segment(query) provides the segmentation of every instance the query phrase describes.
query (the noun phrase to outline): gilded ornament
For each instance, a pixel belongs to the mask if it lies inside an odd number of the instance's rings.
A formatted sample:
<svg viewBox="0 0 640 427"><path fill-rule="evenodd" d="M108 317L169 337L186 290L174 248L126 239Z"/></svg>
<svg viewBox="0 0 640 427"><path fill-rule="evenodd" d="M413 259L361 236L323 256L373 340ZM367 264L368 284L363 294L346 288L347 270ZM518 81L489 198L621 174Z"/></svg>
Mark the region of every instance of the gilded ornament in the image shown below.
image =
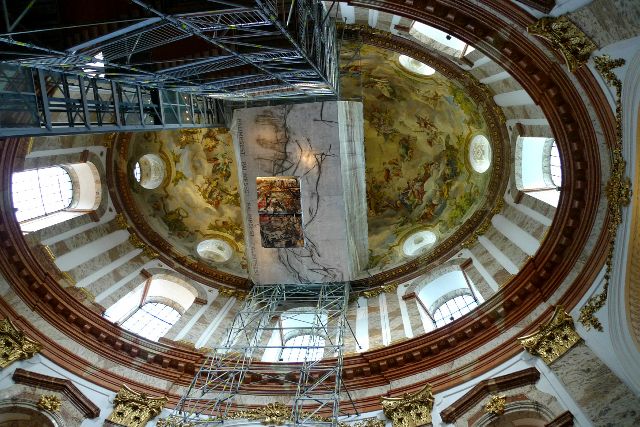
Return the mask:
<svg viewBox="0 0 640 427"><path fill-rule="evenodd" d="M123 213L119 213L115 215L115 220L117 227L118 225L118 229L126 230L129 226L126 218Z"/></svg>
<svg viewBox="0 0 640 427"><path fill-rule="evenodd" d="M385 427L386 424L384 420L382 420L375 418L370 418L365 420L357 422L353 424L348 425L348 427Z"/></svg>
<svg viewBox="0 0 640 427"><path fill-rule="evenodd" d="M371 298L376 297L383 293L391 293L396 291L400 283L392 283L379 287L368 290L362 292L362 296L368 299Z"/></svg>
<svg viewBox="0 0 640 427"><path fill-rule="evenodd" d="M27 337L22 331L18 330L8 318L6 318L0 321L0 369L5 368L15 361L20 360L29 359L42 348L41 344Z"/></svg>
<svg viewBox="0 0 640 427"><path fill-rule="evenodd" d="M538 36L550 42L553 48L560 51L570 71L574 72L588 61L590 56L597 48L596 44L577 26L565 16L558 17L543 17L527 28L528 32Z"/></svg>
<svg viewBox="0 0 640 427"><path fill-rule="evenodd" d="M563 306L558 305L550 321L543 325L535 333L522 337L518 338L521 345L531 354L541 357L545 363L550 364L564 354L577 343L582 339L575 331L573 320L570 315L565 312Z"/></svg>
<svg viewBox="0 0 640 427"><path fill-rule="evenodd" d="M41 245L43 251L51 261L55 261L56 258L54 254L48 245Z"/></svg>
<svg viewBox="0 0 640 427"><path fill-rule="evenodd" d="M496 415L500 415L504 414L506 405L506 399L504 395L492 395L490 399L485 406L485 412Z"/></svg>
<svg viewBox="0 0 640 427"><path fill-rule="evenodd" d="M218 290L219 294L225 297L230 298L235 298L242 301L246 298L247 294L246 292L240 290L223 287L224 288L218 288Z"/></svg>
<svg viewBox="0 0 640 427"><path fill-rule="evenodd" d="M392 398L382 397L381 402L385 416L392 421L393 427L418 427L432 422L432 412L434 400L430 384L427 384L423 389L415 393L406 393L400 398Z"/></svg>
<svg viewBox="0 0 640 427"><path fill-rule="evenodd" d="M117 394L114 400L114 409L107 419L112 422L128 427L142 427L146 425L148 421L159 414L168 400L166 397L150 397L143 393L136 392L123 385Z"/></svg>
<svg viewBox="0 0 640 427"><path fill-rule="evenodd" d="M228 419L243 419L260 421L262 424L269 425L283 425L292 419L292 409L280 402L271 403L263 407L247 410L234 412L228 416Z"/></svg>
<svg viewBox="0 0 640 427"><path fill-rule="evenodd" d="M185 421L183 417L175 416L172 415L164 419L159 419L156 424L157 427L195 427L194 423L189 421Z"/></svg>
<svg viewBox="0 0 640 427"><path fill-rule="evenodd" d="M68 281L71 286L75 286L77 283L77 282L69 273L65 271L61 271L62 276Z"/></svg>
<svg viewBox="0 0 640 427"><path fill-rule="evenodd" d="M160 255L156 252L145 243L140 238L137 234L130 234L128 239L132 246L139 249L142 249L142 254L150 258L156 258Z"/></svg>
<svg viewBox="0 0 640 427"><path fill-rule="evenodd" d="M587 330L593 328L602 332L603 328L601 323L595 315L606 303L615 247L615 239L619 227L622 222L622 208L630 204L632 192L630 178L625 174L626 162L622 153L623 149L622 138L622 106L621 101L622 83L612 70L625 64L624 59L612 59L607 55L594 57L595 67L608 84L614 87L616 92L616 140L611 149L611 174L605 188L605 194L608 200L607 206L609 221L608 229L610 238L606 264L605 280L602 292L591 297L580 310L579 321Z"/></svg>
<svg viewBox="0 0 640 427"><path fill-rule="evenodd" d="M44 410L55 412L59 411L61 406L61 400L55 395L41 395L37 403L38 407Z"/></svg>

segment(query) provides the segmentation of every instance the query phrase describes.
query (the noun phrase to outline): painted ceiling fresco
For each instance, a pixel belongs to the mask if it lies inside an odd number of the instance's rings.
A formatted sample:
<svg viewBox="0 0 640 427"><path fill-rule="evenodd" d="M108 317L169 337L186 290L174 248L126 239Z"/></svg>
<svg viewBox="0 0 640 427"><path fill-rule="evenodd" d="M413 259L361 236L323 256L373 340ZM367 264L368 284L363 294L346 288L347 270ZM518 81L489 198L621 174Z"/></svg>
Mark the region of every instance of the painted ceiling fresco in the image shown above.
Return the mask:
<svg viewBox="0 0 640 427"><path fill-rule="evenodd" d="M244 277L247 275L244 251L244 235L233 146L230 134L220 129L135 133L129 147L130 170L142 155L150 153L158 154L168 166L167 175L162 185L152 190L145 189L138 185L132 185L133 195L141 212L150 225L179 252L219 270ZM223 263L216 263L199 257L196 251L198 243L207 239L221 239L229 243L234 250L232 258Z"/></svg>
<svg viewBox="0 0 640 427"><path fill-rule="evenodd" d="M469 162L469 143L476 134L487 134L487 126L477 105L465 94L464 89L437 72L429 77L407 72L398 62L398 54L372 46L362 46L359 59L354 61L354 46L342 46L342 96L346 99L363 98L369 241L369 263L367 273L373 273L399 265L416 256L423 255L453 233L481 204L490 179L490 170L481 174L474 171ZM438 238L434 245L411 257L406 256L401 249L405 239L416 231L432 231Z"/></svg>

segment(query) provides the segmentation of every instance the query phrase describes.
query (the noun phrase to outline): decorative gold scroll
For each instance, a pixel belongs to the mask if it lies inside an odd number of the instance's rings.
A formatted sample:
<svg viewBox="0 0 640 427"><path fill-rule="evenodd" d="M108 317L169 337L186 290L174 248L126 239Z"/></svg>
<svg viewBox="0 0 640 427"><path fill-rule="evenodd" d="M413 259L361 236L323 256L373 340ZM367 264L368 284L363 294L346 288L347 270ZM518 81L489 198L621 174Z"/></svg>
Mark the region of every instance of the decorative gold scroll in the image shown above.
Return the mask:
<svg viewBox="0 0 640 427"><path fill-rule="evenodd" d="M393 427L416 427L431 423L434 400L430 384L427 384L423 389L415 393L405 393L403 397L399 398L392 398L382 397L381 402L385 416L392 421Z"/></svg>
<svg viewBox="0 0 640 427"><path fill-rule="evenodd" d="M565 16L558 17L543 17L527 28L528 32L545 39L550 42L553 47L561 52L569 69L572 73L582 66L588 61L590 56L597 48L596 44L578 27Z"/></svg>
<svg viewBox="0 0 640 427"><path fill-rule="evenodd" d="M114 399L114 409L107 419L112 422L129 427L142 427L146 425L148 421L159 414L166 403L168 399L165 397L150 397L143 393L139 393L132 390L124 384Z"/></svg>
<svg viewBox="0 0 640 427"><path fill-rule="evenodd" d="M506 399L504 395L492 395L490 399L485 406L485 412L496 415L500 415L504 414L506 405Z"/></svg>
<svg viewBox="0 0 640 427"><path fill-rule="evenodd" d="M0 369L5 368L15 361L20 360L28 359L41 350L42 345L26 336L22 331L18 330L8 318L6 318L0 321Z"/></svg>
<svg viewBox="0 0 640 427"><path fill-rule="evenodd" d="M541 357L545 363L550 364L568 351L572 347L582 339L575 331L573 320L570 315L566 313L561 305L558 305L550 321L540 327L535 333L522 337L518 338L521 345L531 354Z"/></svg>
<svg viewBox="0 0 640 427"><path fill-rule="evenodd" d="M41 395L36 405L41 409L53 412L58 412L61 406L61 402L59 398L55 395Z"/></svg>
<svg viewBox="0 0 640 427"><path fill-rule="evenodd" d="M137 234L130 234L128 239L132 246L143 250L143 254L149 258L153 259L159 256L157 252L156 252L144 242L140 238Z"/></svg>
<svg viewBox="0 0 640 427"><path fill-rule="evenodd" d="M622 154L623 147L622 140L622 106L621 101L622 83L612 70L625 64L625 59L612 59L607 55L602 55L594 58L596 68L607 83L615 88L616 94L616 140L611 149L611 174L605 189L605 193L608 200L607 206L609 221L608 229L610 241L606 264L605 281L602 292L591 297L580 311L579 321L587 329L593 328L602 332L603 328L595 313L603 307L607 299L608 287L611 274L613 257L615 250L615 240L618 228L622 222L622 208L629 205L631 200L631 181L625 174L626 162Z"/></svg>

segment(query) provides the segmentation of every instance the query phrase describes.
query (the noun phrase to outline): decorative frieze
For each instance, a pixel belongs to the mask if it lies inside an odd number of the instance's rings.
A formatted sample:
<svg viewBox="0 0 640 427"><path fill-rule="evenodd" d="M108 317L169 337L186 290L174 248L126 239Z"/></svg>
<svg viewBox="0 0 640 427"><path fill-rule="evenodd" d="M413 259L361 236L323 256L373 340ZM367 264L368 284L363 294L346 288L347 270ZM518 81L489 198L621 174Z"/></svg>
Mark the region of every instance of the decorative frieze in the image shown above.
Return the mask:
<svg viewBox="0 0 640 427"><path fill-rule="evenodd" d="M123 385L114 400L114 410L106 420L128 427L141 427L146 426L147 422L159 414L168 400L166 397L151 397L143 393L136 392Z"/></svg>
<svg viewBox="0 0 640 427"><path fill-rule="evenodd" d="M574 72L588 61L590 56L597 48L594 42L578 27L565 16L555 17L551 17L547 16L542 18L527 28L528 32L538 36L550 42L552 46L562 54L570 71Z"/></svg>
<svg viewBox="0 0 640 427"><path fill-rule="evenodd" d="M0 368L5 368L15 361L20 360L28 359L38 352L42 349L42 345L26 336L22 331L18 330L8 318L6 318L0 321Z"/></svg>
<svg viewBox="0 0 640 427"><path fill-rule="evenodd" d="M531 354L541 357L545 363L550 364L568 351L572 347L581 340L580 336L576 333L573 321L570 315L565 312L563 306L558 305L550 321L539 328L535 333L522 337L518 338L522 346Z"/></svg>
<svg viewBox="0 0 640 427"><path fill-rule="evenodd" d="M400 398L394 398L382 397L381 402L385 416L392 421L393 427L418 427L432 422L432 412L434 401L431 385L427 384L424 388L415 393L406 393Z"/></svg>

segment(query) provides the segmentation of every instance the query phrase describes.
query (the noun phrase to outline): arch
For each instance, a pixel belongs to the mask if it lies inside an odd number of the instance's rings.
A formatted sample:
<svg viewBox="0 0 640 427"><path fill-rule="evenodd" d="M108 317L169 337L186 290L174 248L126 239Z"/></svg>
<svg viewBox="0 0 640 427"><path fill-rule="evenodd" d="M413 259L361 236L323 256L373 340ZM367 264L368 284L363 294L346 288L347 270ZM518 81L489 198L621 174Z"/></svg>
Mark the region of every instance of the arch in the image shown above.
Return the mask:
<svg viewBox="0 0 640 427"><path fill-rule="evenodd" d="M297 362L306 360L319 360L324 357L326 336L322 333L317 333L320 325L326 325L328 319L326 314L317 315L316 307L298 307L285 311L277 320L277 325L269 340L268 347L263 354L262 361L267 362Z"/></svg>
<svg viewBox="0 0 640 427"><path fill-rule="evenodd" d="M520 426L543 427L552 420L554 416L552 411L544 405L534 401L528 400L524 400L505 404L505 412L497 418L494 414L486 413L478 419L475 425L479 427L503 427Z"/></svg>
<svg viewBox="0 0 640 427"><path fill-rule="evenodd" d="M23 232L33 232L60 223L75 217L95 210L100 204L102 196L101 180L97 169L92 162L63 165L59 165L16 172L12 174L11 196L13 206L16 210L15 216Z"/></svg>
<svg viewBox="0 0 640 427"><path fill-rule="evenodd" d="M25 400L13 398L0 400L0 427L12 427L17 425L23 427L65 427L66 424L58 414L40 410L33 402Z"/></svg>
<svg viewBox="0 0 640 427"><path fill-rule="evenodd" d="M476 49L467 43L451 35L432 26L416 21L414 21L408 33L421 42L439 51L457 58L460 58Z"/></svg>

